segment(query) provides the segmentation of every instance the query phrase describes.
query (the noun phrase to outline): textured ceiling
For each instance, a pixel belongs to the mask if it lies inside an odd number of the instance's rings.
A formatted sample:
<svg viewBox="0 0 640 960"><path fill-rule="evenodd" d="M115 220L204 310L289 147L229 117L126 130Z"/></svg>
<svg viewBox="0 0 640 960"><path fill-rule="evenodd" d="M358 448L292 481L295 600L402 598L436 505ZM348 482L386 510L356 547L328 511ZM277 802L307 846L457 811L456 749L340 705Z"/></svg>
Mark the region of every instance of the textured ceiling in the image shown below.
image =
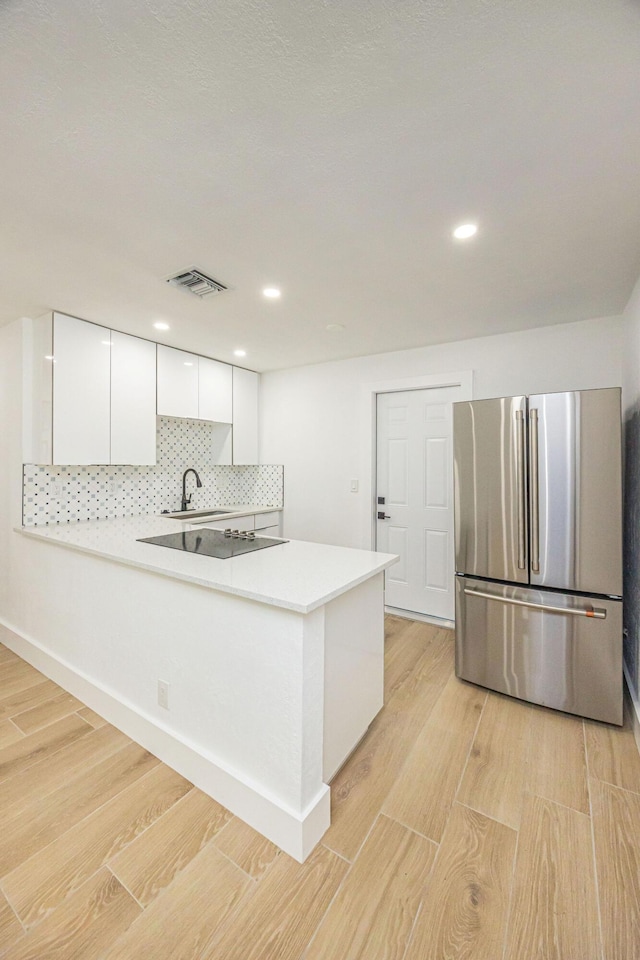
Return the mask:
<svg viewBox="0 0 640 960"><path fill-rule="evenodd" d="M640 270L640 5L634 0L359 0L224 0L215 3L202 0L3 0L0 14L0 324L51 308L228 360L234 347L247 348L246 366L263 370L619 313ZM233 289L206 302L162 282L166 275L195 264ZM450 228L471 218L480 224L479 236L465 245L451 240ZM268 282L283 287L280 302L264 302L259 289ZM161 318L171 324L169 333L157 335L150 324ZM346 326L342 333L325 330L330 322Z"/></svg>

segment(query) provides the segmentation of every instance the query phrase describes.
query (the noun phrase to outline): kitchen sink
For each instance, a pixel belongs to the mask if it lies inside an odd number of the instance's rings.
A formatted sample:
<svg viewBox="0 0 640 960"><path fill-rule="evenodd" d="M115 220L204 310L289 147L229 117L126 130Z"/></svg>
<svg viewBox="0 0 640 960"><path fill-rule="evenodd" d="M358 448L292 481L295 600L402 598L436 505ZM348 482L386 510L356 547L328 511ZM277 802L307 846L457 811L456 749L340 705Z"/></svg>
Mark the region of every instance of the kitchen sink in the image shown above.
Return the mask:
<svg viewBox="0 0 640 960"><path fill-rule="evenodd" d="M164 513L160 515L166 518L177 519L186 519L206 517L222 516L234 512L230 510L220 509L201 510L200 511L190 510L171 513Z"/></svg>

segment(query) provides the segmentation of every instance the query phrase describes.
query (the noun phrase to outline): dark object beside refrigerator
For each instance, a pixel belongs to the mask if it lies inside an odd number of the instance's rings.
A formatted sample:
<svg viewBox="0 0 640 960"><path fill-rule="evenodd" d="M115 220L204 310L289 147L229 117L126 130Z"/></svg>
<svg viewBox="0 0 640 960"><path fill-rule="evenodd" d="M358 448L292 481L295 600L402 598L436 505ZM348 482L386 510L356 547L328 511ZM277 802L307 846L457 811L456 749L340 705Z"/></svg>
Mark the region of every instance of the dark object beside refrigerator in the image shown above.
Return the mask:
<svg viewBox="0 0 640 960"><path fill-rule="evenodd" d="M454 449L456 573L456 674L461 678L527 701L615 724L622 724L622 541L620 388L594 390L454 403Z"/></svg>

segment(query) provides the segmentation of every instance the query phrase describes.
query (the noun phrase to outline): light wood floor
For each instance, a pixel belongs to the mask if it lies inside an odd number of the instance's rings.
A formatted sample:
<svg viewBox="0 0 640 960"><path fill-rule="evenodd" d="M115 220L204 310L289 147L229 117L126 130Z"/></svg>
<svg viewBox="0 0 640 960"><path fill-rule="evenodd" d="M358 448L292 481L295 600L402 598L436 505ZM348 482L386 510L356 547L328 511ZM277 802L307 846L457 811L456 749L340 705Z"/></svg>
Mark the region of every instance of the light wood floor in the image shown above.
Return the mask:
<svg viewBox="0 0 640 960"><path fill-rule="evenodd" d="M460 682L453 675L452 633L390 616L387 621L386 703L361 745L334 781L332 825L306 864L298 864L8 650L0 645L0 955L6 960L441 960L631 960L640 957L640 760L629 724L621 730L526 705Z"/></svg>

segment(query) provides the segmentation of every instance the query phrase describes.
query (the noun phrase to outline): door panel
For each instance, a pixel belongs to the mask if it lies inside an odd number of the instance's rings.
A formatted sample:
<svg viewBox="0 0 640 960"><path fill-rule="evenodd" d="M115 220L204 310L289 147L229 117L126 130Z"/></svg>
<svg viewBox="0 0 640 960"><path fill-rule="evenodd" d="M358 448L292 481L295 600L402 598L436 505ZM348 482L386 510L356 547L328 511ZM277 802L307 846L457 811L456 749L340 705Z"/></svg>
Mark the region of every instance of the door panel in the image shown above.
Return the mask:
<svg viewBox="0 0 640 960"><path fill-rule="evenodd" d="M111 342L109 329L89 322L54 313L53 341L55 364L53 376L53 463L63 465L74 464L110 464L110 360Z"/></svg>
<svg viewBox="0 0 640 960"><path fill-rule="evenodd" d="M157 414L166 416L197 419L199 415L198 394L198 356L161 344L157 344Z"/></svg>
<svg viewBox="0 0 640 960"><path fill-rule="evenodd" d="M230 424L232 420L232 377L233 369L231 365L200 356L198 356L198 415L199 419L221 422Z"/></svg>
<svg viewBox="0 0 640 960"><path fill-rule="evenodd" d="M450 572L447 565L448 557L449 538L446 531L432 530L425 530L425 586L429 589L433 590L448 591Z"/></svg>
<svg viewBox="0 0 640 960"><path fill-rule="evenodd" d="M451 454L449 437L444 438L426 438L424 455L425 471L425 482L424 505L428 508L448 509L450 505L451 493L449 486L451 472L449 463Z"/></svg>
<svg viewBox="0 0 640 960"><path fill-rule="evenodd" d="M386 528L387 534L387 548L390 553L396 554L400 557L398 561L387 573L388 579L396 583L407 584L407 565L408 533L407 528L390 525Z"/></svg>
<svg viewBox="0 0 640 960"><path fill-rule="evenodd" d="M618 600L600 600L516 586L495 584L456 576L456 675L464 679L524 700L610 723L621 724L623 700L622 671L622 602ZM604 611L605 618L553 612L507 602L515 601L576 611L589 610ZM475 594L492 594L492 600Z"/></svg>
<svg viewBox="0 0 640 960"><path fill-rule="evenodd" d="M111 464L156 464L156 344L152 342L111 330Z"/></svg>
<svg viewBox="0 0 640 960"><path fill-rule="evenodd" d="M521 396L454 404L454 462L456 529L456 568L457 572L521 583L528 583L528 569L525 488L525 474L526 398Z"/></svg>
<svg viewBox="0 0 640 960"><path fill-rule="evenodd" d="M259 463L258 409L259 393L259 374L242 368L233 367L232 387L233 405L233 433L232 437L234 465L250 465Z"/></svg>
<svg viewBox="0 0 640 960"><path fill-rule="evenodd" d="M447 408L447 404L441 403L429 402L425 404L425 419L428 421L444 421L448 419Z"/></svg>
<svg viewBox="0 0 640 960"><path fill-rule="evenodd" d="M437 388L378 395L378 434L377 493L386 500L376 508L390 518L377 521L377 549L400 555L400 561L386 572L385 603L390 606L447 619L453 619L454 609L452 430L452 400L459 396L459 388Z"/></svg>
<svg viewBox="0 0 640 960"><path fill-rule="evenodd" d="M530 435L532 470L535 471L535 445L537 429L537 477L532 475L530 506L532 521L531 584L618 596L622 594L621 543L621 438L620 389L613 388L529 397Z"/></svg>
<svg viewBox="0 0 640 960"><path fill-rule="evenodd" d="M407 506L409 497L408 492L408 442L406 438L398 439L391 438L388 442L388 466L386 487L387 491L386 499L389 505L398 506Z"/></svg>

